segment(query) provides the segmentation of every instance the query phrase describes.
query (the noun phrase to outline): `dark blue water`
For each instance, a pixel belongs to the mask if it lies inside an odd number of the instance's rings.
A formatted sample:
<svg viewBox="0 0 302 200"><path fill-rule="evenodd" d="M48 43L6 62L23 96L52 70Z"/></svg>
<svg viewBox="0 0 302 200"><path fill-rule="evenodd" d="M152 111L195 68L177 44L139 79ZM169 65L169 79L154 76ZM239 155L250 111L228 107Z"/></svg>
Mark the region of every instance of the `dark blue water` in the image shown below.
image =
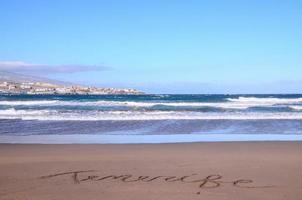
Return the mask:
<svg viewBox="0 0 302 200"><path fill-rule="evenodd" d="M7 135L84 134L202 134L214 133L233 134L302 134L302 95L283 95L278 95L103 95L99 96L89 95L0 95L0 135Z"/></svg>

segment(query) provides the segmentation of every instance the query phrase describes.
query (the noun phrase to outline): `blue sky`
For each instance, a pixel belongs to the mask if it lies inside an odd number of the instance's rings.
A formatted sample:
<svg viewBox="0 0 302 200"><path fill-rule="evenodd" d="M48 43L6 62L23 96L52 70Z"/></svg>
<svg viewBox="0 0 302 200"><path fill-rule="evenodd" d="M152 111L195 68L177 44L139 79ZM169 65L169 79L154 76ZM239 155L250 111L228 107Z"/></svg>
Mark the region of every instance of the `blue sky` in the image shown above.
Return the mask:
<svg viewBox="0 0 302 200"><path fill-rule="evenodd" d="M116 87L132 87L152 93L302 93L302 1L260 0L249 1L245 0L181 1L158 0L142 1L99 1L78 1L60 0L38 1L0 0L0 69L17 72L21 72L89 85Z"/></svg>

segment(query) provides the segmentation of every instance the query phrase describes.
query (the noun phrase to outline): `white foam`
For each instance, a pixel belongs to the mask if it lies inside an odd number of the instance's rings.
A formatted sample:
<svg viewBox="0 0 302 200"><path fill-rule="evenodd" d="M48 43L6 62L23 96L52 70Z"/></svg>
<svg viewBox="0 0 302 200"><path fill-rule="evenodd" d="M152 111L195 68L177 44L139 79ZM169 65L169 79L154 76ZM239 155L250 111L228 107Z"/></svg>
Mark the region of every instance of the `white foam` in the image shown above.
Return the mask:
<svg viewBox="0 0 302 200"><path fill-rule="evenodd" d="M302 110L302 106L291 106L289 107L295 110L299 110L298 111Z"/></svg>
<svg viewBox="0 0 302 200"><path fill-rule="evenodd" d="M228 98L229 101L234 102L251 103L258 103L262 104L263 103L276 104L280 104L297 103L302 103L302 98L266 98L248 97L240 97L238 98Z"/></svg>
<svg viewBox="0 0 302 200"><path fill-rule="evenodd" d="M226 112L222 113L218 112L205 113L201 112L191 112L169 111L148 111L150 112L142 111L76 111L67 111L61 112L49 110L21 110L9 109L7 110L2 110L0 113L0 119L12 119L35 120L45 120L60 121L64 120L83 121L115 120L182 120L247 120L274 119L302 119L302 113L288 112L261 112L263 113L255 112Z"/></svg>
<svg viewBox="0 0 302 200"><path fill-rule="evenodd" d="M7 117L12 117L17 116L15 117L24 116L30 116L34 115L36 116L49 114L51 112L48 110L17 110L13 108L9 109L3 110L0 110L0 118L2 117L9 116Z"/></svg>
<svg viewBox="0 0 302 200"><path fill-rule="evenodd" d="M99 106L108 107L112 106L119 107L119 106L126 107L145 107L162 106L185 107L210 107L226 109L246 109L252 107L267 107L274 106L282 104L283 105L288 105L302 103L302 98L291 98L293 99L285 98L267 98L245 97L240 97L238 98L229 98L227 102L170 102L142 101L139 102L135 101L108 101L104 100L96 101L71 101L49 100L22 101L0 101L0 105L8 105L12 106L25 105L30 105L63 106Z"/></svg>
<svg viewBox="0 0 302 200"><path fill-rule="evenodd" d="M60 101L54 100L41 100L39 101L0 101L0 105L8 105L12 106L27 105L39 105L54 104Z"/></svg>
<svg viewBox="0 0 302 200"><path fill-rule="evenodd" d="M112 106L117 107L121 106L124 107L144 107L149 108L155 106L163 106L184 107L210 107L228 109L246 109L250 107L263 106L271 106L274 104L270 103L248 102L225 102L221 103L199 102L143 102L121 101L93 101L87 102L73 101L59 101L54 101L0 101L0 105L8 105L12 106L29 105L60 106L97 106L108 107Z"/></svg>

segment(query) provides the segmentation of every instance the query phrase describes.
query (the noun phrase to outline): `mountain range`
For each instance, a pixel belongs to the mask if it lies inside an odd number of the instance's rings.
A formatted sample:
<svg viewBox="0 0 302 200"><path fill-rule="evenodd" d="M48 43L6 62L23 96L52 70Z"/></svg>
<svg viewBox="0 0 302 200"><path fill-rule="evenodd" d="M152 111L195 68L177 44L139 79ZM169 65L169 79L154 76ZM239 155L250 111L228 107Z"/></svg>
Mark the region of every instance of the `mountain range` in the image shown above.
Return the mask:
<svg viewBox="0 0 302 200"><path fill-rule="evenodd" d="M9 82L20 83L37 82L49 83L59 85L71 85L73 84L61 81L54 80L46 78L33 76L29 75L27 75L11 72L4 71L0 71L0 82Z"/></svg>

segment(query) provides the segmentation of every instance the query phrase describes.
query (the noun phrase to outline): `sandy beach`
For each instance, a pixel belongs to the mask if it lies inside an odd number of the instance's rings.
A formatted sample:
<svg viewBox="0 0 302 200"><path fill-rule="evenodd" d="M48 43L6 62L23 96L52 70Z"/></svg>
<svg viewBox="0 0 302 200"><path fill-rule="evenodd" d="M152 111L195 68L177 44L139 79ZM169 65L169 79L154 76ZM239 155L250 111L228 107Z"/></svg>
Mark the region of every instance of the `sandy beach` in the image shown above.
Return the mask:
<svg viewBox="0 0 302 200"><path fill-rule="evenodd" d="M214 200L235 199L256 200L265 199L277 200L281 199L294 200L302 199L302 173L301 169L302 163L302 142L227 142L223 143L203 143L120 145L17 145L0 144L0 200L48 200L52 199L63 200L121 199L137 200L146 199L209 199Z"/></svg>

